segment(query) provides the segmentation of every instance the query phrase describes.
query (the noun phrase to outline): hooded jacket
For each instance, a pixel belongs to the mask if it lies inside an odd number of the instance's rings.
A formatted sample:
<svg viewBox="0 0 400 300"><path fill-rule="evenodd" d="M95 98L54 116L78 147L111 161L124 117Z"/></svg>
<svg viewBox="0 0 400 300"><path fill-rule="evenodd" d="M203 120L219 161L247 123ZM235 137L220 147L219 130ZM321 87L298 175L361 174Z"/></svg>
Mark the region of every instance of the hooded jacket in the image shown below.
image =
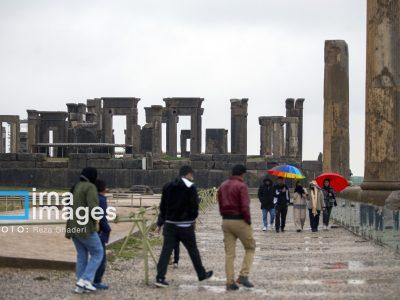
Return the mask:
<svg viewBox="0 0 400 300"><path fill-rule="evenodd" d="M158 218L157 224L160 228L164 223L181 224L194 223L196 218L198 217L198 212L200 200L197 190L194 184L185 178L177 178L163 187L160 205L160 212Z"/></svg>
<svg viewBox="0 0 400 300"><path fill-rule="evenodd" d="M274 202L277 208L287 208L287 207L290 202L290 198L289 189L287 185L283 183L284 184L280 184L278 183L276 184L275 184L273 189L274 197ZM282 190L285 189L285 191Z"/></svg>
<svg viewBox="0 0 400 300"><path fill-rule="evenodd" d="M269 210L274 208L274 200L273 185L271 180L269 185L266 184L265 180L260 186L258 190L258 197L261 204L261 209L265 209Z"/></svg>

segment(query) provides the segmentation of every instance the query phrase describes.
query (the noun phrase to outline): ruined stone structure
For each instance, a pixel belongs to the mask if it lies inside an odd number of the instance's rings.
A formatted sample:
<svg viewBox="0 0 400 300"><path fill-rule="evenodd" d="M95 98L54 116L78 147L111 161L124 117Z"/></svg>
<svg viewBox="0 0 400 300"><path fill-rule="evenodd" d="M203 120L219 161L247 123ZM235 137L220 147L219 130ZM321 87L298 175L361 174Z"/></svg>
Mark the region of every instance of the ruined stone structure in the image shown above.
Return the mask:
<svg viewBox="0 0 400 300"><path fill-rule="evenodd" d="M367 0L367 42L366 97L366 125L365 148L365 173L362 189L369 190L389 191L400 189L400 106L400 0L381 1L373 0Z"/></svg>
<svg viewBox="0 0 400 300"><path fill-rule="evenodd" d="M248 101L247 97L242 99L230 99L231 105L231 154L247 154L247 125L248 105Z"/></svg>
<svg viewBox="0 0 400 300"><path fill-rule="evenodd" d="M190 139L191 139L191 130L181 130L180 137L181 156L182 157L189 157L191 151L188 151L187 146L187 140Z"/></svg>
<svg viewBox="0 0 400 300"><path fill-rule="evenodd" d="M191 116L191 121L190 152L193 154L201 153L202 145L202 115L204 110L201 106L204 99L202 98L185 98L176 97L172 98L167 98L163 99L165 103L164 117L167 124L167 137L166 141L167 145L167 154L173 157L177 157L177 125L179 116Z"/></svg>
<svg viewBox="0 0 400 300"><path fill-rule="evenodd" d="M139 98L134 98L108 97L106 98L101 98L103 106L102 117L103 131L104 137L103 139L105 143L114 143L115 140L113 134L113 116L119 115L120 116L126 116L126 121L125 144L128 145L132 145L131 149L128 148L128 153L140 153L140 132L141 128L138 124L138 112L137 105L140 100Z"/></svg>
<svg viewBox="0 0 400 300"><path fill-rule="evenodd" d="M1 130L2 140L0 144L0 153L4 153L6 149L5 150L6 144L4 139L4 145L3 142L3 127L2 123L8 123L10 126L10 151L14 153L18 153L20 146L20 120L19 116L13 115L0 115L0 124ZM5 135L5 131L4 129L4 133Z"/></svg>
<svg viewBox="0 0 400 300"><path fill-rule="evenodd" d="M293 117L298 119L297 126L297 136L298 142L296 159L300 161L302 160L303 128L303 104L306 99L300 98L295 99L289 97L286 101L286 117L289 118L293 118ZM285 141L287 150L286 155L289 156L289 150L294 151L292 146L288 145L293 142L292 136L296 135L296 131L292 125L291 127L287 128L286 140Z"/></svg>
<svg viewBox="0 0 400 300"><path fill-rule="evenodd" d="M146 125L142 127L141 138L141 153L151 152L154 157L160 157L162 153L162 134L163 112L163 107L159 105L153 105L150 107L145 107L146 119Z"/></svg>
<svg viewBox="0 0 400 300"><path fill-rule="evenodd" d="M324 118L323 141L323 172L335 172L349 178L350 174L349 159L349 76L348 53L347 42L340 40L327 40L325 43L325 61L324 84Z"/></svg>
<svg viewBox="0 0 400 300"><path fill-rule="evenodd" d="M223 129L206 129L206 154L224 154L228 153L227 137L228 131L229 130Z"/></svg>
<svg viewBox="0 0 400 300"><path fill-rule="evenodd" d="M300 147L298 131L299 129L299 118L295 117L269 116L271 117L259 117L260 131L260 156L272 156L275 158L287 157L295 160L302 161L298 159L301 151Z"/></svg>

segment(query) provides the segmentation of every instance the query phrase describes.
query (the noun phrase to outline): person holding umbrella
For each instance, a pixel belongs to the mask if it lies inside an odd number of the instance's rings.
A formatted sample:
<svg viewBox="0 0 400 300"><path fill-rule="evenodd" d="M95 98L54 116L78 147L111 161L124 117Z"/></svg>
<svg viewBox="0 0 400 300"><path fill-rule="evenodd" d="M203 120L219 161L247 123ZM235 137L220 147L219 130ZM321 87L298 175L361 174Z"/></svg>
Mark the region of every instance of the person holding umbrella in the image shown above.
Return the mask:
<svg viewBox="0 0 400 300"><path fill-rule="evenodd" d="M332 210L333 206L337 206L336 193L340 192L346 188L349 184L346 178L336 173L323 173L316 178L316 181L323 193L324 199L323 222L325 230L328 230L329 223Z"/></svg>
<svg viewBox="0 0 400 300"><path fill-rule="evenodd" d="M290 195L288 186L284 182L284 178L295 179L304 179L304 177L299 169L293 166L289 165L280 165L268 170L268 173L275 176L278 176L278 182L274 186L273 193L274 197L275 211L275 226L276 232L280 231L284 232L288 207L288 205L290 202Z"/></svg>
<svg viewBox="0 0 400 300"><path fill-rule="evenodd" d="M326 230L328 230L331 213L333 206L337 206L336 198L336 194L334 190L330 185L330 178L329 180L328 178L324 180L324 182L322 190L324 197L323 221L325 231Z"/></svg>

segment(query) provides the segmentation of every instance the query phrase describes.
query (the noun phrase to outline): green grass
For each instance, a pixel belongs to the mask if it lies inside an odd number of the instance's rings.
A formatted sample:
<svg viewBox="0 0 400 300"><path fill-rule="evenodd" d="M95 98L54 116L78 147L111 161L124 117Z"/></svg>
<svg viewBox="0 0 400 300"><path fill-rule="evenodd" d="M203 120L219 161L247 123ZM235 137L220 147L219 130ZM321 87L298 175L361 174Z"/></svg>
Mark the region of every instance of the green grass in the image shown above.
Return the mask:
<svg viewBox="0 0 400 300"><path fill-rule="evenodd" d="M136 257L142 255L142 251L143 247L141 239L135 236L131 236L124 250L120 256L117 256L122 246L124 239L120 241L109 246L107 249L111 250L111 254L108 261L112 262L117 259L128 260ZM149 241L152 248L161 245L162 239L160 235L150 232L149 235Z"/></svg>

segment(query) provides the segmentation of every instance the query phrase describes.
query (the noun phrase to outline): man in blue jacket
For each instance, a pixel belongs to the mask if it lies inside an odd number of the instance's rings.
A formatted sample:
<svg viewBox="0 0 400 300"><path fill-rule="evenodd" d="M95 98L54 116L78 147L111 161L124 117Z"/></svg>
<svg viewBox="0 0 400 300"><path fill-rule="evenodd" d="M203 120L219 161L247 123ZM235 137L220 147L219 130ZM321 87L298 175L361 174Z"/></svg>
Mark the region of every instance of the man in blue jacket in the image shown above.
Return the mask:
<svg viewBox="0 0 400 300"><path fill-rule="evenodd" d="M105 195L106 191L106 185L104 181L100 180L96 180L96 186L98 191L99 203L99 207L103 208L104 213L103 217L99 220L99 232L98 232L103 248L103 259L95 275L94 281L93 285L98 289L108 289L108 285L102 283L102 278L104 274L106 267L106 244L108 243L111 230L111 228L106 217L107 215L106 213L108 205L107 204L107 199Z"/></svg>

